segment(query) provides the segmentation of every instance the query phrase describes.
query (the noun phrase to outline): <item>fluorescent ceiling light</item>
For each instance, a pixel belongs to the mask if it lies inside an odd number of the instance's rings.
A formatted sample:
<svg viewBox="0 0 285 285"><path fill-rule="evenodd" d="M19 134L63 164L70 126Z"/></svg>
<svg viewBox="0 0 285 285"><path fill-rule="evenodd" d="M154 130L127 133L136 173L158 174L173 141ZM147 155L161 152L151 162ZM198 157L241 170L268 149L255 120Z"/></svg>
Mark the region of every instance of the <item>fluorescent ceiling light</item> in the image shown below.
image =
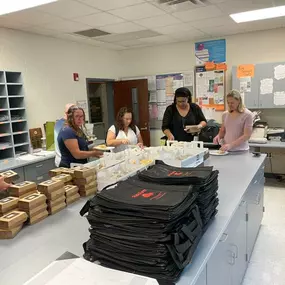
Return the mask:
<svg viewBox="0 0 285 285"><path fill-rule="evenodd" d="M232 14L230 16L235 22L240 23L267 19L281 17L285 16L285 6L277 6L279 7L275 7L269 8L256 10L245 12L240 13Z"/></svg>
<svg viewBox="0 0 285 285"><path fill-rule="evenodd" d="M0 0L1 1L0 8L0 15L8 14L14 12L27 9L46 4L58 1L56 0Z"/></svg>

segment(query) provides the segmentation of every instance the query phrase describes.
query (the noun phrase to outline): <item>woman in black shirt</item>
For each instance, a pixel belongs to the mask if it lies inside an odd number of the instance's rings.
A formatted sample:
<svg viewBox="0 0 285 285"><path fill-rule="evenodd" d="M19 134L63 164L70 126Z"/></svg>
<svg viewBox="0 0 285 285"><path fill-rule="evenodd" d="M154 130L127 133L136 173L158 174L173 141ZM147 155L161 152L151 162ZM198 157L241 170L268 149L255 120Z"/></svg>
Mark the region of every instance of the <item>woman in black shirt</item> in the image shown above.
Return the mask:
<svg viewBox="0 0 285 285"><path fill-rule="evenodd" d="M176 89L175 94L174 102L172 105L168 106L164 114L162 126L162 130L169 140L186 141L193 141L194 138L193 133L199 133L201 129L205 127L207 123L205 117L202 112L201 108L196 104L191 102L192 100L192 95L189 89L184 87Z"/></svg>

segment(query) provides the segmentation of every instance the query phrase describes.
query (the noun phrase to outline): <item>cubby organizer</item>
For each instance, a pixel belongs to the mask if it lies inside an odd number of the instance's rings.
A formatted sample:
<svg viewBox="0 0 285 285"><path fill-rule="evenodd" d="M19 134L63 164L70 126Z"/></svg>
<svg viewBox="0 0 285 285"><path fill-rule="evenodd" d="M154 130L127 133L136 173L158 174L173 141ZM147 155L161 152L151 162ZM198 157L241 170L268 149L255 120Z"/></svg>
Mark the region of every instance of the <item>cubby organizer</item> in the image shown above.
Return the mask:
<svg viewBox="0 0 285 285"><path fill-rule="evenodd" d="M0 164L3 160L12 159L30 151L30 139L28 130L28 126L26 118L26 113L23 81L21 72L0 71Z"/></svg>

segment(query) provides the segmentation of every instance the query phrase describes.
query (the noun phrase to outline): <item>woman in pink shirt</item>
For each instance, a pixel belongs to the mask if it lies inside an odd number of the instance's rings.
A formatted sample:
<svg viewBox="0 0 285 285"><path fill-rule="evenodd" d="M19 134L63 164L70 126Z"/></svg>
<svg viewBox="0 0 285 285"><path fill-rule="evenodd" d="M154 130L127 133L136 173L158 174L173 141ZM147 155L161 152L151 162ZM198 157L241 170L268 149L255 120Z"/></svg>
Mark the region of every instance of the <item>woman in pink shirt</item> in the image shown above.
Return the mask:
<svg viewBox="0 0 285 285"><path fill-rule="evenodd" d="M227 96L228 111L225 112L222 117L222 125L220 129L219 133L214 139L214 144L222 144L221 151L244 151L249 150L249 146L248 141L252 133L253 123L253 114L249 110L244 107L241 96L239 91L233 89Z"/></svg>

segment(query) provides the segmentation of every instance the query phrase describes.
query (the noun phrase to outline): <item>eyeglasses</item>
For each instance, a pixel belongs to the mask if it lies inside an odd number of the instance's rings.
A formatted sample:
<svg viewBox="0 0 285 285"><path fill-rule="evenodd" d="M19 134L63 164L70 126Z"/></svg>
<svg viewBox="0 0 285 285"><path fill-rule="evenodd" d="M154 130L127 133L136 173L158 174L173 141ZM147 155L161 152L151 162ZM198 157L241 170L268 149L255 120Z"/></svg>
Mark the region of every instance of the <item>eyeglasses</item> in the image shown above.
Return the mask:
<svg viewBox="0 0 285 285"><path fill-rule="evenodd" d="M180 100L176 99L176 103L181 104L189 102L187 101L189 100L185 99Z"/></svg>

